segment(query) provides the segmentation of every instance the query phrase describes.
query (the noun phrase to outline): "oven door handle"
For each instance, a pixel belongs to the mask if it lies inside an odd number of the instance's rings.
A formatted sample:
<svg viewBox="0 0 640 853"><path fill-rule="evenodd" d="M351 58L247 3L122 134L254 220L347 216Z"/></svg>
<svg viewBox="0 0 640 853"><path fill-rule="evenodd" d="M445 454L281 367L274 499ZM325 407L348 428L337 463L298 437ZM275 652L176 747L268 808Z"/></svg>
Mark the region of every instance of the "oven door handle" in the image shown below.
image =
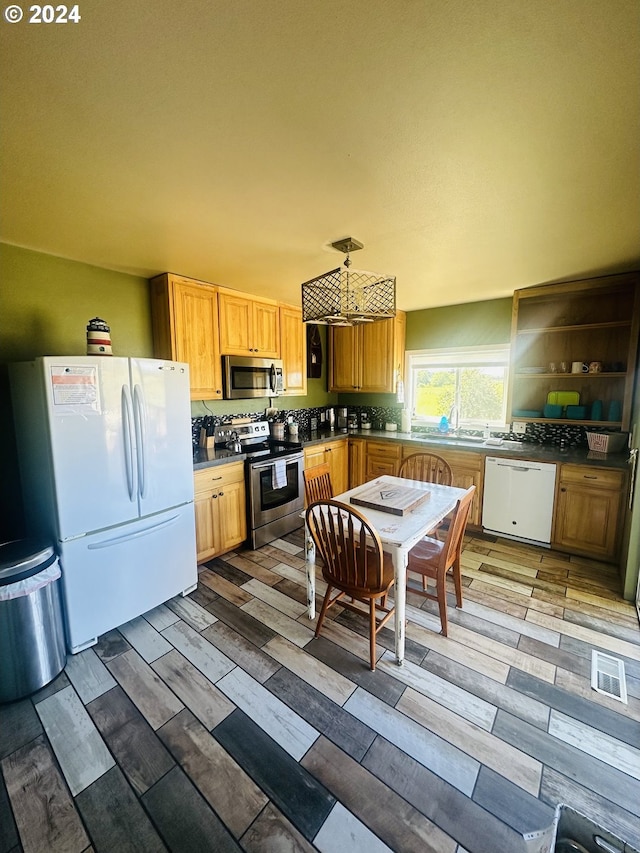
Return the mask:
<svg viewBox="0 0 640 853"><path fill-rule="evenodd" d="M277 461L284 460L287 464L298 461L303 460L303 453L292 453L294 454L282 455L275 457L271 457L258 461L250 461L250 466L252 470L262 468L269 467L275 465Z"/></svg>

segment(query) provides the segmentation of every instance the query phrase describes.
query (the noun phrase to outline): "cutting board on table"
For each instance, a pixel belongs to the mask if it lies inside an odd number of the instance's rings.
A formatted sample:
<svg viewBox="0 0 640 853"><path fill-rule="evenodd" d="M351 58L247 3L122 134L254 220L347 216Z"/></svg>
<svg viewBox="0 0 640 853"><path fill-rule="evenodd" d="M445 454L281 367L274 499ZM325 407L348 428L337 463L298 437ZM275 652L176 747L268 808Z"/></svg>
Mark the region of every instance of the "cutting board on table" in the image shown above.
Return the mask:
<svg viewBox="0 0 640 853"><path fill-rule="evenodd" d="M553 405L559 405L564 407L570 405L578 405L580 401L580 394L576 391L550 391L547 396L547 403Z"/></svg>
<svg viewBox="0 0 640 853"><path fill-rule="evenodd" d="M379 484L364 488L350 498L350 503L400 516L405 515L430 498L429 492L406 486L383 485Z"/></svg>

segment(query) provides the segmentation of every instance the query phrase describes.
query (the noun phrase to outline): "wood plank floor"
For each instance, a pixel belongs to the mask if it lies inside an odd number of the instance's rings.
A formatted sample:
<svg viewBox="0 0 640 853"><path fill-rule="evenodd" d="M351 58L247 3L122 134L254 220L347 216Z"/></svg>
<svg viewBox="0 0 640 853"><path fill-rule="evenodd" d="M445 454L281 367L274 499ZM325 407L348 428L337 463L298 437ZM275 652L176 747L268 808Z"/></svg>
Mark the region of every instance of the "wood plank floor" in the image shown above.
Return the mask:
<svg viewBox="0 0 640 853"><path fill-rule="evenodd" d="M366 620L334 607L319 639L306 615L302 532L298 531L259 550L232 553L201 566L199 587L190 597L173 600L101 638L97 646L71 658L59 678L30 698L0 707L0 853L12 851L195 851L420 851L424 853L512 853L530 849L527 839L550 824L556 803L564 802L585 813L634 846L640 847L640 633L634 607L620 598L615 570L610 566L496 538L467 536L463 555L464 607L455 611L451 597L449 638L440 636L434 603L408 593L407 659L403 668L394 665L392 630L379 634L377 672L369 672ZM591 649L597 648L624 660L629 698L626 705L592 691L590 684Z"/></svg>

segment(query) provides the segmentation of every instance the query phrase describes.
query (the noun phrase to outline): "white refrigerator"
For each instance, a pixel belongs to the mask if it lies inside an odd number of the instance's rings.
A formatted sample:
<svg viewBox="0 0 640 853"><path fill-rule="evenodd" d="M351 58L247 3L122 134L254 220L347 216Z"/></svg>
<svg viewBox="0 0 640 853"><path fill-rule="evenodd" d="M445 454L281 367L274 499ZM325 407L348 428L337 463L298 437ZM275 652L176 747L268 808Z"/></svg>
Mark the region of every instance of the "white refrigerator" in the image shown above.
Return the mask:
<svg viewBox="0 0 640 853"><path fill-rule="evenodd" d="M128 621L180 593L190 592L197 584L189 378L187 364L151 359L63 356L42 358L9 366L27 532L46 537L56 545L61 564L68 649L74 654L95 643L100 635Z"/></svg>

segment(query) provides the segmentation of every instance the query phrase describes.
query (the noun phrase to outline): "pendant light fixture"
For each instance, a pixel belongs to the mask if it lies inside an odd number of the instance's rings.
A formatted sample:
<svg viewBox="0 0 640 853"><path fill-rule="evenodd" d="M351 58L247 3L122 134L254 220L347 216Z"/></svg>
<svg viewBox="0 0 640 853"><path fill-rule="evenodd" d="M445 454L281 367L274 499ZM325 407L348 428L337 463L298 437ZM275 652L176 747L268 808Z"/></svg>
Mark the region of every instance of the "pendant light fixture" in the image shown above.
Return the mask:
<svg viewBox="0 0 640 853"><path fill-rule="evenodd" d="M351 261L349 253L363 248L363 244L350 236L332 243L332 247L346 254L344 267L339 267L302 284L302 301L303 321L318 324L348 326L394 317L396 313L395 287L396 281L395 276L380 275L372 272L350 269Z"/></svg>

